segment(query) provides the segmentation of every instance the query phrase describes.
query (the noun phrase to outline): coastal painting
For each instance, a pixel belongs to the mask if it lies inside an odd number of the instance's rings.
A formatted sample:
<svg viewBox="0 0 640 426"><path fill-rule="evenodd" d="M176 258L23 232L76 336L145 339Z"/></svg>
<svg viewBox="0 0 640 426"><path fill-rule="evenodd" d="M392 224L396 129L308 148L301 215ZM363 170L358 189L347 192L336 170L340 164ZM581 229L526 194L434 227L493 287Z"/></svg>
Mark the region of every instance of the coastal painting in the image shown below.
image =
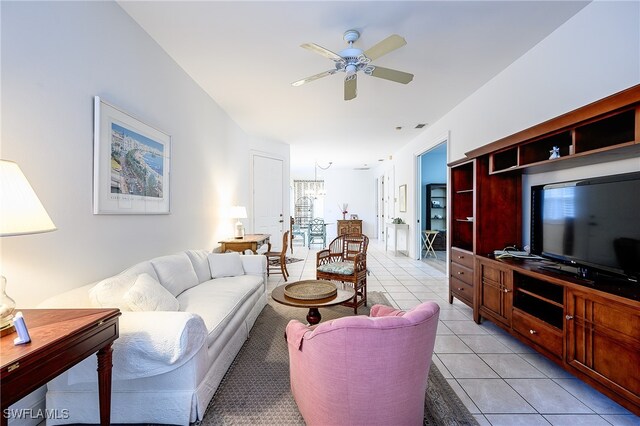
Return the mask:
<svg viewBox="0 0 640 426"><path fill-rule="evenodd" d="M159 198L163 197L163 170L164 146L160 143L115 123L112 123L111 136L111 193L133 195Z"/></svg>
<svg viewBox="0 0 640 426"><path fill-rule="evenodd" d="M169 214L170 145L171 137L165 133L144 123L96 96L94 104L95 111L94 136L94 214Z"/></svg>

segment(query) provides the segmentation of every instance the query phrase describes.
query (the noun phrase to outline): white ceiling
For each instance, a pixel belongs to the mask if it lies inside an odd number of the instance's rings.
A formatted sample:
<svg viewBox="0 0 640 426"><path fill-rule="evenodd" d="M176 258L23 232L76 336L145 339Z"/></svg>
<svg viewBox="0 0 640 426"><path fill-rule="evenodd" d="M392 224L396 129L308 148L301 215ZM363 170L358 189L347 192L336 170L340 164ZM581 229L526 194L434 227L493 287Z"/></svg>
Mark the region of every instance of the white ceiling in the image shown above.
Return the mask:
<svg viewBox="0 0 640 426"><path fill-rule="evenodd" d="M336 168L374 166L424 131L414 128L419 123L432 124L589 3L580 1L275 1L119 1L120 6L249 134L290 144L292 169L312 171L315 160L324 165L331 160ZM373 64L412 73L415 80L405 85L365 75L358 74L358 97L351 101L343 101L343 74L332 75L299 87L290 86L293 81L334 68L331 60L299 47L302 43L313 42L337 53L347 46L342 37L347 29L357 29L362 35L354 45L365 50L393 33L405 37L407 45L376 60Z"/></svg>

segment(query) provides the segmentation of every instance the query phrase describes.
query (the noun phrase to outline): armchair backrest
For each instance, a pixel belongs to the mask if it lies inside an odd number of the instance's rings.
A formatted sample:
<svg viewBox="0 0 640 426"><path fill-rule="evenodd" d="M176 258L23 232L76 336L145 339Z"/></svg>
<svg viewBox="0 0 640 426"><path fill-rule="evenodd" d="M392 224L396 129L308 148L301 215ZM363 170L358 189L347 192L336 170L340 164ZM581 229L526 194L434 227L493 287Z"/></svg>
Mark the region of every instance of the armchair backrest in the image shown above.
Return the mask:
<svg viewBox="0 0 640 426"><path fill-rule="evenodd" d="M334 239L329 246L330 253L333 255L340 254L343 261L348 260L353 260L357 254L361 253L366 254L368 246L369 240L367 236L363 234L343 234Z"/></svg>

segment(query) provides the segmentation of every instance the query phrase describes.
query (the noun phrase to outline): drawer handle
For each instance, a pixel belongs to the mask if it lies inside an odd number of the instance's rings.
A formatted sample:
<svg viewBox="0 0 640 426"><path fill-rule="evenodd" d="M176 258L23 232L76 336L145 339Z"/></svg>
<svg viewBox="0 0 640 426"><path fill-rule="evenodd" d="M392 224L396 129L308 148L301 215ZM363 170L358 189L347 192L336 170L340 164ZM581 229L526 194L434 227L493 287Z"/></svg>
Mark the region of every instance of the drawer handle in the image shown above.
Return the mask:
<svg viewBox="0 0 640 426"><path fill-rule="evenodd" d="M574 317L571 315L566 315L566 320L572 320Z"/></svg>
<svg viewBox="0 0 640 426"><path fill-rule="evenodd" d="M464 288L460 287L458 287L457 290L460 291L464 291Z"/></svg>
<svg viewBox="0 0 640 426"><path fill-rule="evenodd" d="M458 275L462 275L465 273L461 271L458 271L457 273Z"/></svg>
<svg viewBox="0 0 640 426"><path fill-rule="evenodd" d="M529 330L529 331L531 335L537 334L537 331L532 329Z"/></svg>
<svg viewBox="0 0 640 426"><path fill-rule="evenodd" d="M464 256L462 256L458 255L457 258L460 259L464 259Z"/></svg>
<svg viewBox="0 0 640 426"><path fill-rule="evenodd" d="M510 290L506 288L505 289L504 287L503 292L506 293L510 292Z"/></svg>

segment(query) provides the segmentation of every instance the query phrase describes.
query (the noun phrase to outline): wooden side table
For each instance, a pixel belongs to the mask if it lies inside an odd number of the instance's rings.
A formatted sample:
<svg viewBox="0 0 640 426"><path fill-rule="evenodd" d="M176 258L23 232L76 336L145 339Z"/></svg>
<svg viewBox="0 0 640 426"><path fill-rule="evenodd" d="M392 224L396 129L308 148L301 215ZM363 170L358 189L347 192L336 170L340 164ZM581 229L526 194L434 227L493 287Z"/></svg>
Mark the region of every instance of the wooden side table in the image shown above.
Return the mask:
<svg viewBox="0 0 640 426"><path fill-rule="evenodd" d="M354 292L350 290L337 289L337 294L333 296L322 299L304 300L292 298L285 295L284 288L288 285L286 284L274 288L271 295L274 300L284 305L295 307L308 308L309 310L306 318L309 324L312 325L318 324L321 320L321 315L318 308L323 307L328 307L340 304L350 299L354 298ZM318 282L324 280L306 280L310 283Z"/></svg>
<svg viewBox="0 0 640 426"><path fill-rule="evenodd" d="M26 309L22 311L32 342L14 347L13 340L18 335L14 333L0 338L0 391L2 395L1 401L0 426L6 426L9 419L4 415L9 406L97 351L98 385L100 404L100 425L110 425L111 397L112 343L119 337L118 318L121 314L118 309Z"/></svg>
<svg viewBox="0 0 640 426"><path fill-rule="evenodd" d="M221 247L221 252L224 253L228 250L235 251L242 253L249 248L254 254L257 254L257 249L266 243L268 246L267 252L271 250L270 238L270 234L248 234L241 238L231 238L220 241Z"/></svg>

